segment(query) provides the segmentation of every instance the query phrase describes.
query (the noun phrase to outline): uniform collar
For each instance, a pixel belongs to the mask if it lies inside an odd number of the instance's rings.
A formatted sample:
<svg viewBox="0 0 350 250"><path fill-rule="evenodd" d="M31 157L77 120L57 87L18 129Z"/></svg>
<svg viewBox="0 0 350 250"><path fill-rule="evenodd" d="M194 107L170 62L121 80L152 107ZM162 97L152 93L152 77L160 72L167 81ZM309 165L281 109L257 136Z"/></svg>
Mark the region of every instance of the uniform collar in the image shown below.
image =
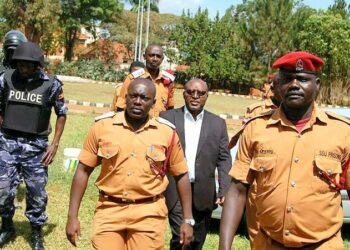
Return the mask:
<svg viewBox="0 0 350 250"><path fill-rule="evenodd" d="M122 112L117 112L113 119L113 124L118 125L123 125L125 127L132 129L128 123L127 122L125 118L125 113L126 111ZM143 130L149 127L157 127L157 123L155 119L156 118L149 118L143 127L138 130L138 131Z"/></svg>
<svg viewBox="0 0 350 250"><path fill-rule="evenodd" d="M283 110L282 106L279 107L279 108L274 111L272 115L268 121L267 125L273 125L279 123L283 124L281 125L294 127L294 125L292 122L288 120ZM327 122L328 118L324 111L320 110L316 103L314 103L313 108L312 114L310 119L308 127L310 126L310 127L318 121L322 123L327 124Z"/></svg>
<svg viewBox="0 0 350 250"><path fill-rule="evenodd" d="M143 76L142 77L144 78L148 78L152 79L151 76L146 67L145 68L145 72ZM154 81L158 80L163 79L162 71L159 69L159 73L157 77L154 79L153 79Z"/></svg>

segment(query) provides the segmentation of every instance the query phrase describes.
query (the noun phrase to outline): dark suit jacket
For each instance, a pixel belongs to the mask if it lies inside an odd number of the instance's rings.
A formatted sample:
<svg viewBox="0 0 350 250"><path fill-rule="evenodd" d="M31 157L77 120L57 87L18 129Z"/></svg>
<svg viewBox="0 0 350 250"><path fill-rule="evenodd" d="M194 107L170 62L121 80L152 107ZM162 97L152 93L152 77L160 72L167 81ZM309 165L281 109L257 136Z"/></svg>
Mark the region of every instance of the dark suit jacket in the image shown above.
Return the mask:
<svg viewBox="0 0 350 250"><path fill-rule="evenodd" d="M195 181L193 187L193 205L198 211L209 212L216 208L215 201L217 196L216 194L215 171L217 168L219 184L218 197L224 196L229 186L231 179L228 173L232 165L230 153L227 147L228 143L228 137L226 124L224 120L211 112L205 111L200 134L195 165ZM191 145L185 145L184 116L184 107L176 109L170 110L160 113L160 117L165 118L176 126L176 129L182 146L185 152L185 147ZM179 198L177 192L174 178L172 176L168 176L169 180L169 185L165 193L168 210L172 209Z"/></svg>

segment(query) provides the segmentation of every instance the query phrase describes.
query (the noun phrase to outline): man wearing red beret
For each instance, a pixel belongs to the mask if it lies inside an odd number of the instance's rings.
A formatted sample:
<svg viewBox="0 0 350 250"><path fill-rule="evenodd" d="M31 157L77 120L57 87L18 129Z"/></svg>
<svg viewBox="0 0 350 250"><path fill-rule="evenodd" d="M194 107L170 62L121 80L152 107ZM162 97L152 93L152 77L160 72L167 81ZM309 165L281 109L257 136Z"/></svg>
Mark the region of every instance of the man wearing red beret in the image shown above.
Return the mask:
<svg viewBox="0 0 350 250"><path fill-rule="evenodd" d="M282 105L277 109L251 119L246 125L240 137L240 143L237 157L230 172L232 179L231 185L227 193L221 220L219 249L224 250L231 249L232 240L242 215L249 186L255 182L257 187L255 201L259 226L259 231L254 240L253 249L266 250L296 249L343 250L344 246L340 231L342 224L343 211L342 213L340 189L350 189L350 174L347 168L350 149L350 121L340 116L320 110L315 103L320 86L319 74L324 62L321 58L305 52L292 52L280 58L273 64L273 68L279 69L279 85L275 86L282 95Z"/></svg>

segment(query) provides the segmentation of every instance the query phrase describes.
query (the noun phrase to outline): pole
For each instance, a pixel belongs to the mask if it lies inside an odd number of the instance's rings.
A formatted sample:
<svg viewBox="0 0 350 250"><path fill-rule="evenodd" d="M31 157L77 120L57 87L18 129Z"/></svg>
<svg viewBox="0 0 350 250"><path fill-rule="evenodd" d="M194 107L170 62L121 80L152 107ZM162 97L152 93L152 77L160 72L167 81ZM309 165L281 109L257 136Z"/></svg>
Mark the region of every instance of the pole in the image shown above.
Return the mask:
<svg viewBox="0 0 350 250"><path fill-rule="evenodd" d="M139 43L139 47L138 60L141 61L142 45L142 41L143 25L143 21L144 5L144 0L141 0L141 10L140 27L140 32Z"/></svg>
<svg viewBox="0 0 350 250"><path fill-rule="evenodd" d="M146 37L146 42L145 46L147 49L147 47L149 43L149 38L150 22L150 4L151 0L148 0L147 16L147 22Z"/></svg>
<svg viewBox="0 0 350 250"><path fill-rule="evenodd" d="M140 4L141 0L139 0L138 7L137 16L136 33L135 38L134 55L134 61L136 61L138 57L138 39L139 27L140 11Z"/></svg>

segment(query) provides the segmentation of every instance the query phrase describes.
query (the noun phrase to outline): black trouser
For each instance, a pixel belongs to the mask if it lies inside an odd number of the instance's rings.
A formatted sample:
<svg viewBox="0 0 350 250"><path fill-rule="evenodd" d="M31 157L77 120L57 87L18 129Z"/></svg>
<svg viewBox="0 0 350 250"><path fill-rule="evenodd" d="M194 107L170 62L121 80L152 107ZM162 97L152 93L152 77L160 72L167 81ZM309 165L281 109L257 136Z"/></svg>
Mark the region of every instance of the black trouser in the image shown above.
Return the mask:
<svg viewBox="0 0 350 250"><path fill-rule="evenodd" d="M191 243L186 249L191 250L201 250L203 247L207 233L212 212L202 212L198 211L194 208L192 208L192 212L196 223L193 229L194 239ZM170 241L170 250L182 250L182 244L180 244L180 227L183 221L181 204L179 200L178 200L175 205L173 209L168 213L170 227L172 232L172 238Z"/></svg>

